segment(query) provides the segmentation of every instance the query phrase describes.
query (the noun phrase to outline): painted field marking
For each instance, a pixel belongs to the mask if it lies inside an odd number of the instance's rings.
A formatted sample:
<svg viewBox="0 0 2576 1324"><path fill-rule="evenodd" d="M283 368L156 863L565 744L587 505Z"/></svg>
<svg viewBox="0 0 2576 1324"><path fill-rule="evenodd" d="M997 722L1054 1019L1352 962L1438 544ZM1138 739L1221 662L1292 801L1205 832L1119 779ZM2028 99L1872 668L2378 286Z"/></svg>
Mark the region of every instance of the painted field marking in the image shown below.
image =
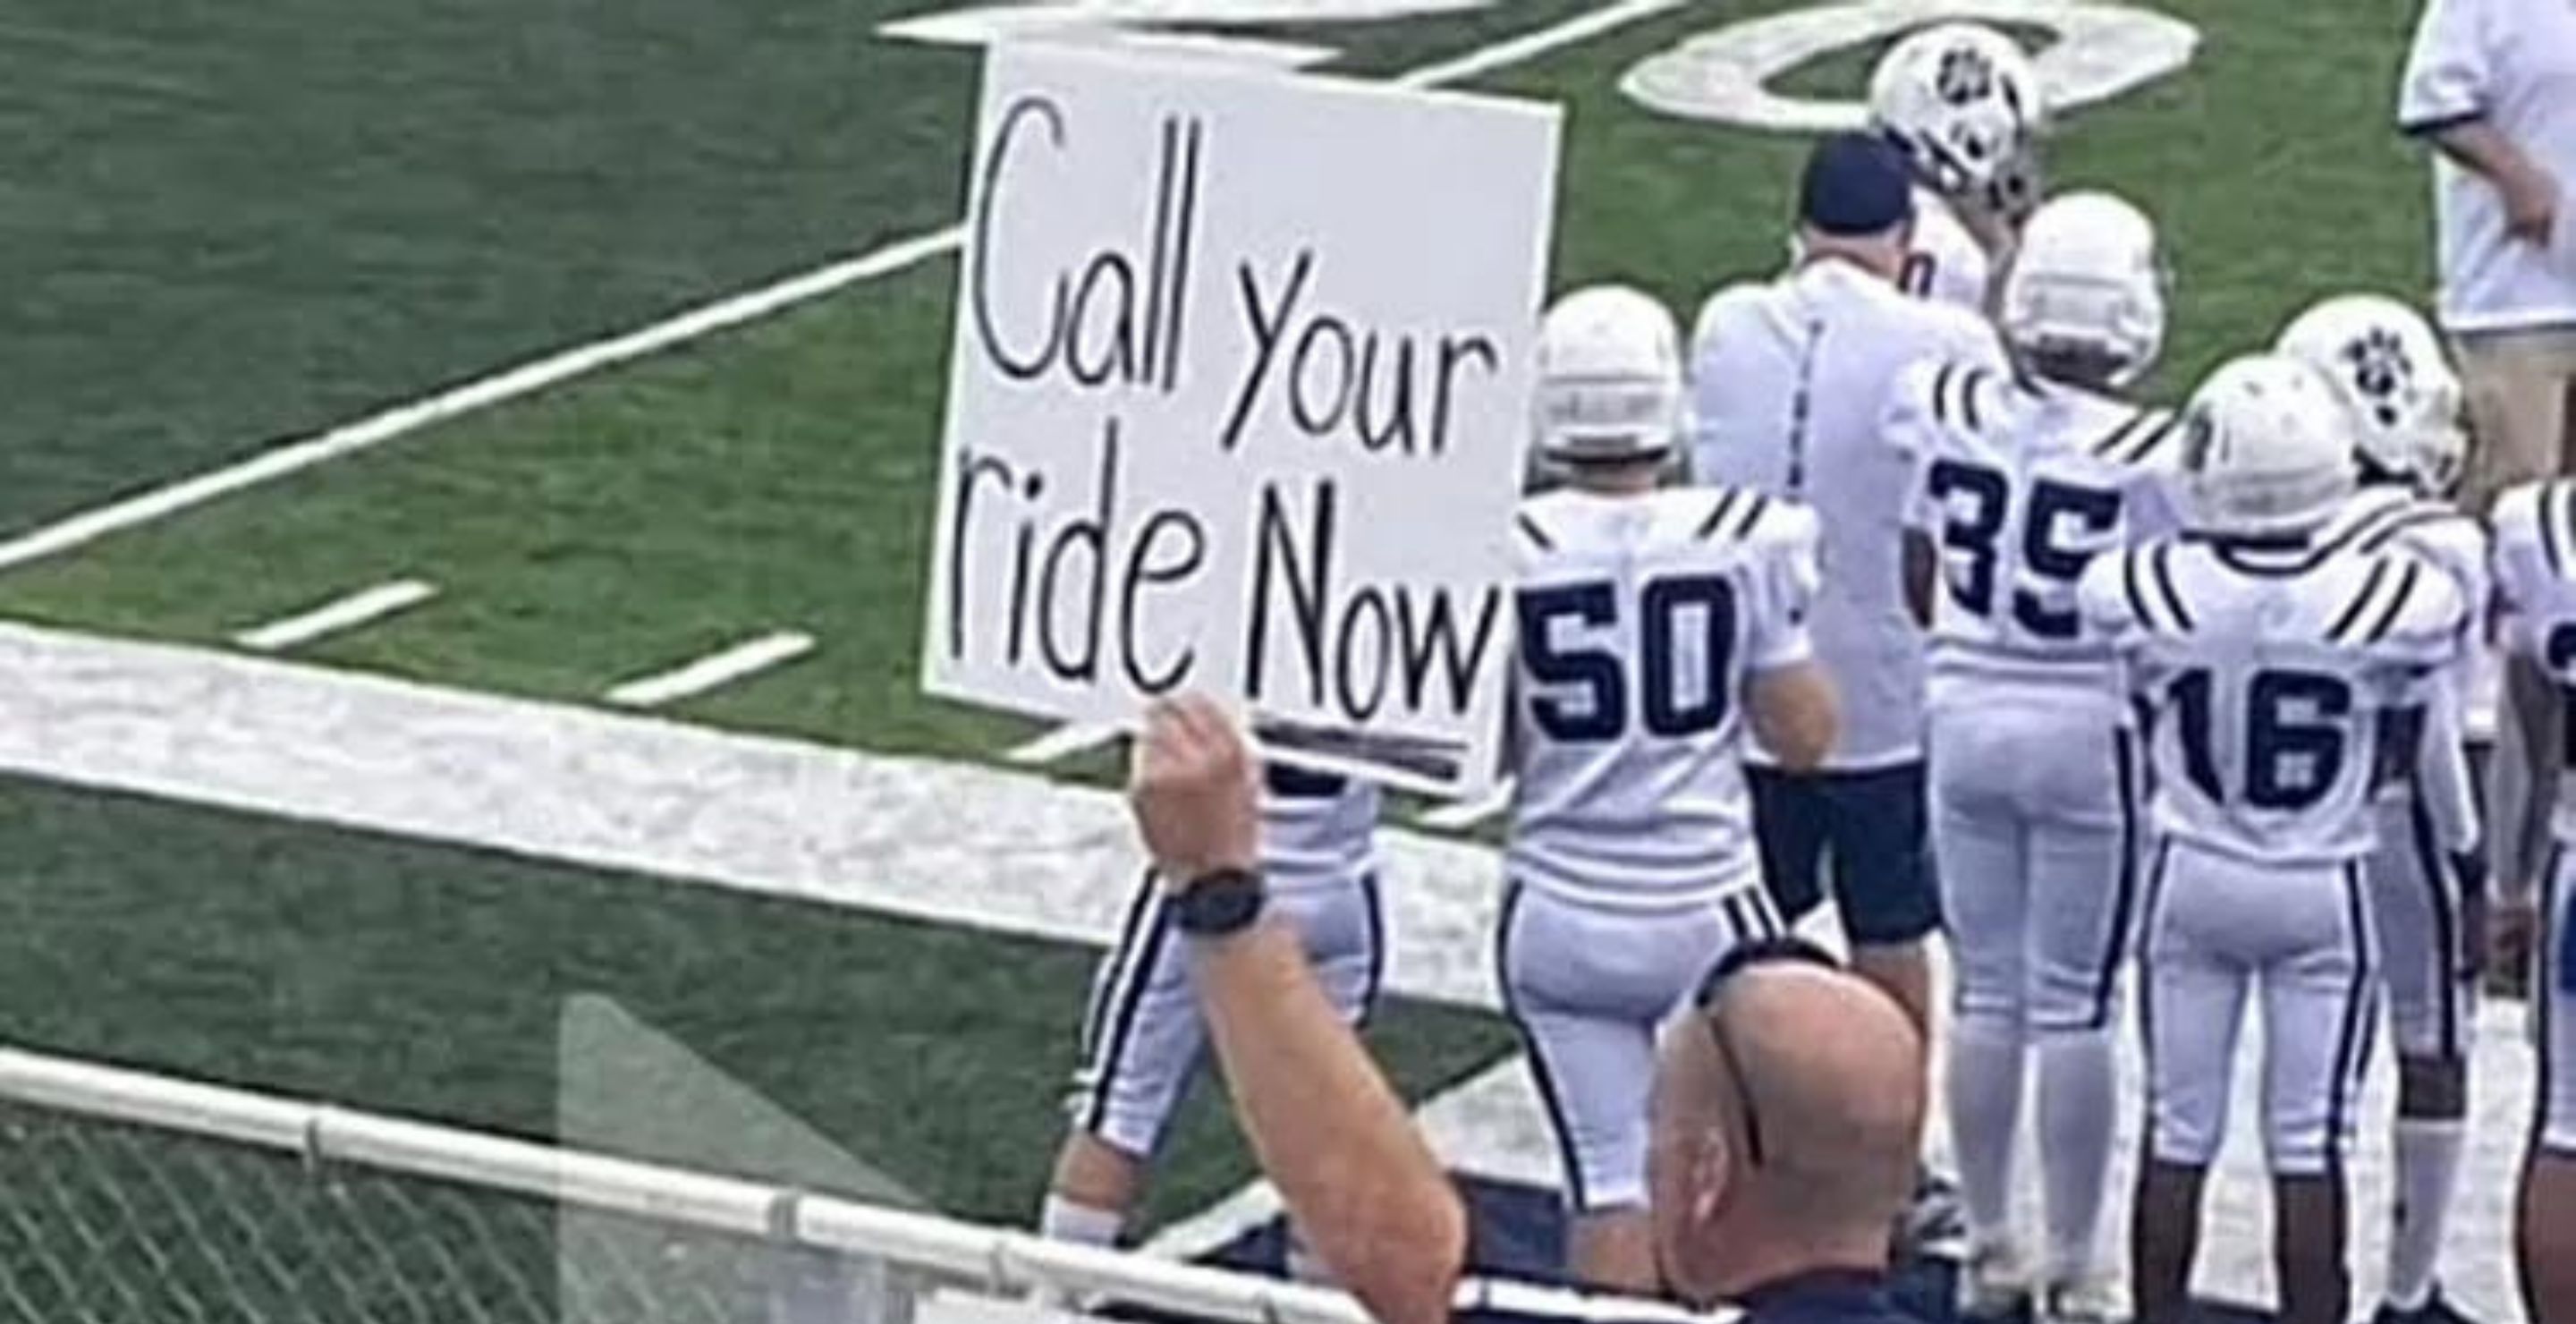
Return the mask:
<svg viewBox="0 0 2576 1324"><path fill-rule="evenodd" d="M425 580L408 578L389 581L365 588L302 612L236 633L232 640L240 647L259 652L275 652L293 648L388 617L431 600L439 593L437 586Z"/></svg>
<svg viewBox="0 0 2576 1324"><path fill-rule="evenodd" d="M882 247L704 305L609 339L572 347L215 469L78 513L0 543L0 573L20 567L159 520L442 423L759 319L958 250L962 242L962 222L888 243ZM1679 7L1687 0L1624 0L1461 55L1415 68L1390 80L1401 87L1432 88L1488 73L1600 36L1626 24Z"/></svg>
<svg viewBox="0 0 2576 1324"><path fill-rule="evenodd" d="M961 231L951 225L710 303L624 334L553 353L275 449L65 518L0 544L0 571L13 569L348 455L359 453L430 426L520 398L588 374L643 358L714 332L755 321L869 279L885 276L958 248Z"/></svg>
<svg viewBox="0 0 2576 1324"><path fill-rule="evenodd" d="M145 644L0 622L0 770L62 783L150 795L289 820L400 835L998 932L1102 946L1113 939L1142 865L1122 796L987 766L880 755L583 707L500 697L234 652ZM1497 1004L1489 946L1498 911L1500 860L1483 846L1389 828L1380 833L1389 915L1389 992L1490 1009ZM2506 1232L2534 1065L2513 1006L2488 1007L2476 1043L2477 1115L2445 1267L2446 1287L2482 1317L2509 1318L2513 1293ZM2269 1271L2256 1071L2240 1072L2229 1143L2213 1175L2200 1281L2223 1299L2258 1300ZM1511 1181L1554 1173L1542 1116L1510 1074L1487 1073L1486 1088L1439 1096L1422 1111L1461 1114L1438 1151L1462 1169ZM2385 1136L2395 1084L2383 1057L2363 1104L2363 1142L2351 1156L2354 1239L2356 1297L2378 1290L2390 1194ZM2140 1064L2134 1034L2118 1037L2124 1134L2135 1136Z"/></svg>
<svg viewBox="0 0 2576 1324"><path fill-rule="evenodd" d="M1112 723L1067 723L1004 752L1005 761L1024 766L1044 766L1108 744L1120 735L1122 728Z"/></svg>
<svg viewBox="0 0 2576 1324"><path fill-rule="evenodd" d="M654 708L705 693L811 653L816 642L810 634L783 629L745 640L669 670L627 681L610 688L603 697L610 703L629 708Z"/></svg>

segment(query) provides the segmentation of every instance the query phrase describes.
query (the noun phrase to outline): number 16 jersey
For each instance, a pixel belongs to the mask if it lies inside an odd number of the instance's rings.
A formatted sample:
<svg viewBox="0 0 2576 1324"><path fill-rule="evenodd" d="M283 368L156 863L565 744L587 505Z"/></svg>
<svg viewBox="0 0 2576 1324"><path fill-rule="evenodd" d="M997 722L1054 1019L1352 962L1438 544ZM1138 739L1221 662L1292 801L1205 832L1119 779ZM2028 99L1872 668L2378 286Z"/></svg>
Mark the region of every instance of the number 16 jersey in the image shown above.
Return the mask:
<svg viewBox="0 0 2576 1324"><path fill-rule="evenodd" d="M1516 528L1518 646L1511 734L1518 779L1507 864L1514 880L1581 904L1618 909L1674 909L1716 900L1760 881L1742 762L1748 689L1758 673L1807 661L1813 653L1805 619L1817 585L1818 518L1806 506L1742 489L1709 486L1616 497L1564 489L1524 503Z"/></svg>
<svg viewBox="0 0 2576 1324"><path fill-rule="evenodd" d="M2206 850L2271 867L2354 861L2370 851L2375 833L2369 806L2382 721L2389 711L2425 702L2434 673L2460 656L2468 622L2464 598L2448 574L2414 552L2393 546L2376 550L2296 539L2264 543L2193 536L2166 538L2096 559L2079 590L2087 622L2121 647L2131 661L2130 683L2148 716L2156 790L2151 811L2157 831Z"/></svg>

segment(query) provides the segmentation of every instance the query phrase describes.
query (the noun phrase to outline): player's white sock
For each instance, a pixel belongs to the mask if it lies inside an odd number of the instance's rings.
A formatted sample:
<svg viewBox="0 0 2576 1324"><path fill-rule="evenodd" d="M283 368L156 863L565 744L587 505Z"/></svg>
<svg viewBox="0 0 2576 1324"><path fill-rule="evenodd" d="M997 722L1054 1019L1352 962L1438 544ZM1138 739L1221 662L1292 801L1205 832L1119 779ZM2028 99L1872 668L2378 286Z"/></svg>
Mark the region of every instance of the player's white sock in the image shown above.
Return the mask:
<svg viewBox="0 0 2576 1324"><path fill-rule="evenodd" d="M2043 1179L2048 1278L2057 1284L2088 1281L2095 1273L2104 1203L2109 1183L2117 1104L2113 1035L2107 1030L2041 1036L2036 1046L2038 1085L2038 1138Z"/></svg>
<svg viewBox="0 0 2576 1324"><path fill-rule="evenodd" d="M2398 1118L2395 1129L2395 1218L2392 1230L2386 1297L2390 1303L2408 1311L2425 1305L2435 1287L2437 1264L2456 1185L2464 1142L2465 1123L2458 1119Z"/></svg>
<svg viewBox="0 0 2576 1324"><path fill-rule="evenodd" d="M1049 1239L1103 1247L1115 1247L1122 1231L1125 1217L1120 1213L1085 1205L1050 1194L1043 1200L1038 1232Z"/></svg>
<svg viewBox="0 0 2576 1324"><path fill-rule="evenodd" d="M1992 1248L2009 1242L2012 1160L2024 1080L2024 1044L2015 1027L1979 1017L1962 1017L1953 1022L1950 1034L1947 1097L1951 1135L1959 1170L1959 1185L1977 1247Z"/></svg>

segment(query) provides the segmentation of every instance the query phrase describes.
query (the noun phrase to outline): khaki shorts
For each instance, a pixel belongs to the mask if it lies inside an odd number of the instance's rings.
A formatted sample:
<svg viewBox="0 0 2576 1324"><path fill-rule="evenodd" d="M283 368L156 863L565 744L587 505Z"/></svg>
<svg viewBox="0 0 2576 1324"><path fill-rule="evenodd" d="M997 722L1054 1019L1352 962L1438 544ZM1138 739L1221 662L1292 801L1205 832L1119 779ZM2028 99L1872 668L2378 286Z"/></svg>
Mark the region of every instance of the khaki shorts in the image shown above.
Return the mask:
<svg viewBox="0 0 2576 1324"><path fill-rule="evenodd" d="M2521 482L2563 475L2576 468L2576 444L2571 444L2570 421L2576 419L2576 326L2466 333L2454 337L2474 438L2463 487L2463 505L2482 512L2496 493Z"/></svg>

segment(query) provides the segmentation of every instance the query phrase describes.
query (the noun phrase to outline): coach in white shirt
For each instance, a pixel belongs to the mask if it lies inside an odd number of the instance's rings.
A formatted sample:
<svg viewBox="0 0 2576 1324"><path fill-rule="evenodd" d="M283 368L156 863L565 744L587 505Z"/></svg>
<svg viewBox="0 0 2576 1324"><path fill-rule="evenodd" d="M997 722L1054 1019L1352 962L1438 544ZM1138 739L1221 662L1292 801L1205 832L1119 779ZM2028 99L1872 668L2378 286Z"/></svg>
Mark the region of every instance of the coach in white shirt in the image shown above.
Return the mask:
<svg viewBox="0 0 2576 1324"><path fill-rule="evenodd" d="M2569 0L2429 0L2421 16L2401 91L2400 123L2436 148L2441 321L2457 340L2479 444L2471 458L2465 499L2480 511L2496 492L2514 483L2565 472L2570 465L2570 396L2576 392L2576 215L2571 215L2570 189L2576 187L2576 3Z"/></svg>
<svg viewBox="0 0 2576 1324"><path fill-rule="evenodd" d="M1923 943L1940 921L1926 841L1923 644L1904 604L1900 520L1911 474L1910 460L1886 437L1882 422L1900 373L1927 358L2001 368L2004 356L1993 330L1967 310L1907 297L1896 288L1913 234L1912 176L1903 155L1881 139L1854 133L1825 140L1811 157L1801 186L1798 264L1775 280L1731 286L1712 297L1698 318L1692 355L1693 480L1753 489L1811 504L1824 521L1812 642L1839 695L1845 723L1822 771L1794 774L1766 767L1758 749L1747 756L1765 881L1791 923L1820 904L1827 866L1857 970L1892 993L1922 1027L1929 1024L1929 978Z"/></svg>
<svg viewBox="0 0 2576 1324"><path fill-rule="evenodd" d="M2518 483L2561 475L2576 463L2576 206L2576 0L2428 0L2419 21L2400 96L2400 124L2436 148L2440 320L2454 339L2475 437L2462 494L2463 507L2482 515L2498 493ZM2524 713L2550 714L2555 694L2527 662L2510 667L2500 753L2486 795L2491 872L2506 897L2526 893L2544 849L2540 805L2551 801L2557 774L2549 742L2523 739ZM2498 956L2507 969L2516 965L2518 937L2507 937Z"/></svg>

